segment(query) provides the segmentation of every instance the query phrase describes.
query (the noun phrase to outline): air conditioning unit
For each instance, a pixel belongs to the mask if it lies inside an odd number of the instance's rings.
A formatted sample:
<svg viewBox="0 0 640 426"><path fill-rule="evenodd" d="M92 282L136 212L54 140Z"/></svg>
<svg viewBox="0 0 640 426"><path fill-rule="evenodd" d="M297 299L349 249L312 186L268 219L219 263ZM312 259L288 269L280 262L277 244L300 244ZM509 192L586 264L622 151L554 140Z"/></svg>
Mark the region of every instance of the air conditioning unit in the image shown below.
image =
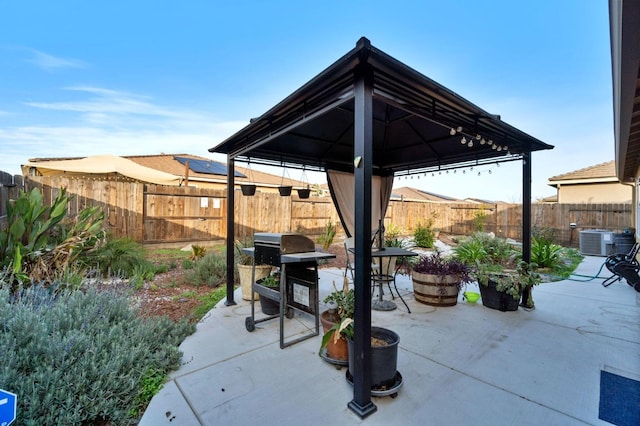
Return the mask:
<svg viewBox="0 0 640 426"><path fill-rule="evenodd" d="M607 256L612 248L613 242L613 233L605 230L585 230L580 232L580 251L582 255Z"/></svg>

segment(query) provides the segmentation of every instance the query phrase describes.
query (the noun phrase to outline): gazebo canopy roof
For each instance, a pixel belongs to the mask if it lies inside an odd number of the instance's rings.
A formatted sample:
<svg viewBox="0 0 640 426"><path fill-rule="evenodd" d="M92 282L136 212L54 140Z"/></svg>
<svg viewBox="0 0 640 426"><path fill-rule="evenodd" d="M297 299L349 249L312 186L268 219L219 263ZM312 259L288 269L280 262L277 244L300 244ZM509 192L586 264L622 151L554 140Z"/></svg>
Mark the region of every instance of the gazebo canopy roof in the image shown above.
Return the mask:
<svg viewBox="0 0 640 426"><path fill-rule="evenodd" d="M519 159L522 153L554 148L502 121L498 115L492 115L443 86L374 47L363 37L358 42L356 47L299 89L258 118L251 120L250 124L209 151L228 154L231 158L275 165L302 165L311 169L352 171L354 156L354 87L356 71L369 73L373 82L373 174L384 175L428 171L453 167ZM467 143L461 143L463 136Z"/></svg>

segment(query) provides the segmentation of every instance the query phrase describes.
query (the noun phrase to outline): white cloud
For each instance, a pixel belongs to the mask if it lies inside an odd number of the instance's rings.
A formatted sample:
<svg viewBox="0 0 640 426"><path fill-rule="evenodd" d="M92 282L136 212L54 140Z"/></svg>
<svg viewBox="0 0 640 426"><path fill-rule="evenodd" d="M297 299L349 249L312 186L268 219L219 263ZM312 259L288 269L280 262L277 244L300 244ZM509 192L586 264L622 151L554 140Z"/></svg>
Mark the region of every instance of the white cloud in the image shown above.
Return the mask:
<svg viewBox="0 0 640 426"><path fill-rule="evenodd" d="M43 69L49 71L66 68L86 68L86 63L80 60L74 59L69 59L58 57L33 49L28 49L32 56L28 61Z"/></svg>
<svg viewBox="0 0 640 426"><path fill-rule="evenodd" d="M41 123L50 123L52 114L45 111L59 111L62 115L62 119L55 115L60 125L42 124L0 128L0 144L2 151L0 158L0 169L12 173L19 173L19 165L34 157L55 157L86 156L99 154L138 155L165 153L189 153L214 158L207 150L220 142L248 123L241 121L224 121L205 111L197 111L156 104L152 98L131 93L97 87L75 86L66 89L88 95L83 99L75 101L29 102L25 104L40 111Z"/></svg>

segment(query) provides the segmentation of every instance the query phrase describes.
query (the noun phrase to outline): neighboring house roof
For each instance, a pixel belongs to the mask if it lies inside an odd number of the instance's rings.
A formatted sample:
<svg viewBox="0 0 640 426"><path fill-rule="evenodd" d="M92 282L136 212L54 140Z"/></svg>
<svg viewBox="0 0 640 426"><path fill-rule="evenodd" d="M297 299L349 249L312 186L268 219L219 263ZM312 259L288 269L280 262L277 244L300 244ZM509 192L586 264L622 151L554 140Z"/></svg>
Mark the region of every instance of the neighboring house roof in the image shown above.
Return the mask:
<svg viewBox="0 0 640 426"><path fill-rule="evenodd" d="M465 203L466 202L481 204L506 204L506 203L502 201L498 201L488 200L470 197L464 199Z"/></svg>
<svg viewBox="0 0 640 426"><path fill-rule="evenodd" d="M558 198L557 194L555 195L553 195L545 197L539 200L539 202L544 203L556 203L558 202Z"/></svg>
<svg viewBox="0 0 640 426"><path fill-rule="evenodd" d="M185 159L191 159L195 161L189 163L189 181L196 181L225 184L227 183L226 168L226 164L203 157L189 154L159 154L155 155L127 156L126 157L139 164L176 175L185 176ZM268 173L235 165L236 174L235 179L235 184L250 183L255 183L260 186L271 187L276 187L282 184L287 185L291 185L297 188L302 188L306 186L306 183L288 178ZM206 168L211 170L207 173L202 173L202 167L206 167L209 162L211 166ZM195 167L197 165L201 167Z"/></svg>
<svg viewBox="0 0 640 426"><path fill-rule="evenodd" d="M548 178L548 185L556 187L559 185L592 183L613 182L618 182L615 171L615 161L612 160L607 162L569 172Z"/></svg>
<svg viewBox="0 0 640 426"><path fill-rule="evenodd" d="M28 164L23 166L25 174L29 167L37 167L42 175L60 174L62 172L67 175L71 172L77 175L116 173L141 181L169 185L176 185L181 184L186 176L185 160L193 160L189 165L189 181L215 183L226 185L227 181L226 170L226 164L203 157L189 154L159 154L152 155L124 156L120 157L111 155L87 157L43 158L30 159ZM306 186L304 182L285 178L283 183L282 177L267 173L242 167L235 165L236 172L235 183L255 183L260 186L267 187L276 187L282 184L289 185L299 188ZM120 168L110 166L116 163L121 164ZM129 164L128 171L121 165ZM137 168L138 172L130 171ZM147 170L146 174L141 170Z"/></svg>
<svg viewBox="0 0 640 426"><path fill-rule="evenodd" d="M450 197L421 190L415 188L407 187L403 187L399 188L392 189L391 199L401 199L409 201L426 201L445 202L460 201L456 199L451 197Z"/></svg>
<svg viewBox="0 0 640 426"><path fill-rule="evenodd" d="M23 166L23 174L30 174L34 172L32 169L36 169L37 174L44 176L52 176L64 174L66 176L79 176L95 175L108 176L119 175L134 180L165 185L180 185L182 181L181 177L138 164L126 158L110 155L101 155L75 159L33 159Z"/></svg>

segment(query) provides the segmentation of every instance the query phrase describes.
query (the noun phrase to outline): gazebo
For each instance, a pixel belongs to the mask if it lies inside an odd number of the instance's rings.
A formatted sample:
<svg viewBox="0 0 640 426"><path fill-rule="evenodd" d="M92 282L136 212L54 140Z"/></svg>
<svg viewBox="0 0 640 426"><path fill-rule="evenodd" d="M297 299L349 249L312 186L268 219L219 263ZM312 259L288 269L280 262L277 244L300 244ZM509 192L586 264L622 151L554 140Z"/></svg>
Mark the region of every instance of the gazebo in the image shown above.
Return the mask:
<svg viewBox="0 0 640 426"><path fill-rule="evenodd" d="M554 148L500 120L500 115L491 114L371 45L370 41L363 36L353 49L296 91L245 127L209 151L227 154L228 167L227 284L227 305L233 305L234 179L234 162L240 161L321 171L346 173L353 176L350 190L354 195L350 212L341 211L345 206L336 205L342 220L349 213L353 219L352 232L355 242L355 351L357 355L353 374L354 396L347 406L362 418L377 410L371 399L370 360L371 306L370 291L371 231L378 227L372 217L384 217L384 206L381 212L372 211L372 201L378 200L378 205L386 206L385 191L372 192L372 181L416 173L423 173L509 161L522 161L523 221L523 260L530 261L531 183L531 152Z"/></svg>

